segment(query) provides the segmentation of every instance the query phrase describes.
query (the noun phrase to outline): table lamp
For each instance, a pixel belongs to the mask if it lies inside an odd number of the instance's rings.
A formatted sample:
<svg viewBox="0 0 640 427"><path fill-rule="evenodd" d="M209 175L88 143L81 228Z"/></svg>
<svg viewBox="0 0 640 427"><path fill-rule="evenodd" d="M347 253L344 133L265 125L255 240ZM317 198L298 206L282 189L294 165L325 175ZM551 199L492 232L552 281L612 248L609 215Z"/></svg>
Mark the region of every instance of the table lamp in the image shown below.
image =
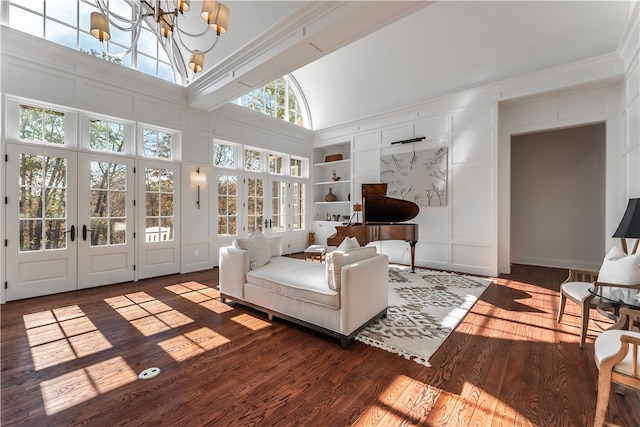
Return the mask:
<svg viewBox="0 0 640 427"><path fill-rule="evenodd" d="M621 239L622 249L625 253L628 253L626 239L631 238L640 239L640 198L629 199L628 205L621 221L618 227L612 237ZM640 240L636 240L633 250L630 254L636 254Z"/></svg>

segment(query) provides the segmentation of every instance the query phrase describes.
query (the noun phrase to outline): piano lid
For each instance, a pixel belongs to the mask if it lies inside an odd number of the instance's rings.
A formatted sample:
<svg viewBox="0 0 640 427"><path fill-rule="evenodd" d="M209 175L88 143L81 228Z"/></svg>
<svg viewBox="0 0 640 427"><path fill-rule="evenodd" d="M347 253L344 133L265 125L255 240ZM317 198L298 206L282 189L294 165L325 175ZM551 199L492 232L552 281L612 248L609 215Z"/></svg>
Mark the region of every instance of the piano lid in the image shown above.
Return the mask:
<svg viewBox="0 0 640 427"><path fill-rule="evenodd" d="M377 183L373 184L362 184L363 212L363 223L395 223L407 221L416 217L419 212L419 206L411 201L394 198L386 196L387 187L387 183Z"/></svg>

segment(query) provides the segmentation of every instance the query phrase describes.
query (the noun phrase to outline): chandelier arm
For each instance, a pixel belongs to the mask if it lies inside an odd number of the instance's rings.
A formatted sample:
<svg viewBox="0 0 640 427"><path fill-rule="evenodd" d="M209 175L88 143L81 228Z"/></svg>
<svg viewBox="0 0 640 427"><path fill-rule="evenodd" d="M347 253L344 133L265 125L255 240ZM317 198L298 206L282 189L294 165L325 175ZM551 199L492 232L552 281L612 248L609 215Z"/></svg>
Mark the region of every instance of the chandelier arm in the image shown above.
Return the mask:
<svg viewBox="0 0 640 427"><path fill-rule="evenodd" d="M104 0L96 0L96 4L97 4L101 12L111 25L122 31L133 31L140 23L145 16L152 16L150 15L144 15L142 11L142 7L139 7L133 3L125 0L136 12L137 17L133 20L120 15L110 11L104 2ZM123 26L122 23L129 24L131 25L129 27Z"/></svg>
<svg viewBox="0 0 640 427"><path fill-rule="evenodd" d="M216 35L215 41L213 43L208 49L201 51L204 54L206 54L210 52L216 45L219 39L220 39L219 35Z"/></svg>
<svg viewBox="0 0 640 427"><path fill-rule="evenodd" d="M134 27L132 31L134 37L132 43L124 52L118 53L112 53L108 51L105 47L105 42L103 41L100 43L103 53L111 57L117 58L121 58L129 54L137 44L139 38L140 32L140 27Z"/></svg>
<svg viewBox="0 0 640 427"><path fill-rule="evenodd" d="M178 27L178 31L174 31L175 37L184 48L190 51L194 50L189 47L181 37L181 33L190 36L196 36L194 37L200 36L206 33L209 28L207 27L202 33L195 35L182 31ZM210 47L206 49L200 51L204 54L209 53L216 45L220 37L217 34L213 43Z"/></svg>

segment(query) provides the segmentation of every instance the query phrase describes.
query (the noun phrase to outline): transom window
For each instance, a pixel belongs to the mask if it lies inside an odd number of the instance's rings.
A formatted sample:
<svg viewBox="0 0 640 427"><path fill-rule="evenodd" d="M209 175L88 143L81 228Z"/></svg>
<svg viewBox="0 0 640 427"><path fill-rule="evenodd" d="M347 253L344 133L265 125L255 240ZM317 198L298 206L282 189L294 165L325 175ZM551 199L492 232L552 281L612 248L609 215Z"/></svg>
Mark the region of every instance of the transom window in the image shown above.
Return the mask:
<svg viewBox="0 0 640 427"><path fill-rule="evenodd" d="M288 74L265 85L233 101L234 103L288 122L294 124L311 129L311 122L307 104L303 94L299 86L291 74Z"/></svg>
<svg viewBox="0 0 640 427"><path fill-rule="evenodd" d="M23 140L56 144L65 144L65 113L60 111L53 110L30 105L20 104L19 109L19 138Z"/></svg>
<svg viewBox="0 0 640 427"><path fill-rule="evenodd" d="M145 157L159 159L174 160L178 160L178 136L177 132L142 126L141 129L141 145L139 148L141 154Z"/></svg>
<svg viewBox="0 0 640 427"><path fill-rule="evenodd" d="M53 42L151 75L172 82L176 82L176 78L165 49L151 30L144 23L138 42L130 54L118 58L110 57L103 53L100 42L90 34L90 14L98 10L93 0L62 0L54 1L32 0L9 0L7 23L12 28ZM113 51L126 50L126 46L131 46L133 34L112 28L112 39L107 42ZM112 6L117 8L119 2L125 4L120 0L105 0ZM132 13L128 7L118 9L118 14Z"/></svg>

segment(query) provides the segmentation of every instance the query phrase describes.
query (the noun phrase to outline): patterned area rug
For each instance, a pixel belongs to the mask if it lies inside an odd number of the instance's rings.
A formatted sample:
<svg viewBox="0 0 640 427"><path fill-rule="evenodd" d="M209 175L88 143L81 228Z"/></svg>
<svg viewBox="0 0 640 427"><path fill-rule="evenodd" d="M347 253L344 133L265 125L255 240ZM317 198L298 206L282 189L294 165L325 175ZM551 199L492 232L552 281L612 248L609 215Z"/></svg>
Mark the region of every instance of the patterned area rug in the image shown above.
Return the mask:
<svg viewBox="0 0 640 427"><path fill-rule="evenodd" d="M416 268L416 273L411 273L409 266L389 265L389 302L387 318L379 319L360 332L356 340L402 356L425 366L430 366L428 360L466 314L490 283L490 279L466 276L458 274Z"/></svg>

